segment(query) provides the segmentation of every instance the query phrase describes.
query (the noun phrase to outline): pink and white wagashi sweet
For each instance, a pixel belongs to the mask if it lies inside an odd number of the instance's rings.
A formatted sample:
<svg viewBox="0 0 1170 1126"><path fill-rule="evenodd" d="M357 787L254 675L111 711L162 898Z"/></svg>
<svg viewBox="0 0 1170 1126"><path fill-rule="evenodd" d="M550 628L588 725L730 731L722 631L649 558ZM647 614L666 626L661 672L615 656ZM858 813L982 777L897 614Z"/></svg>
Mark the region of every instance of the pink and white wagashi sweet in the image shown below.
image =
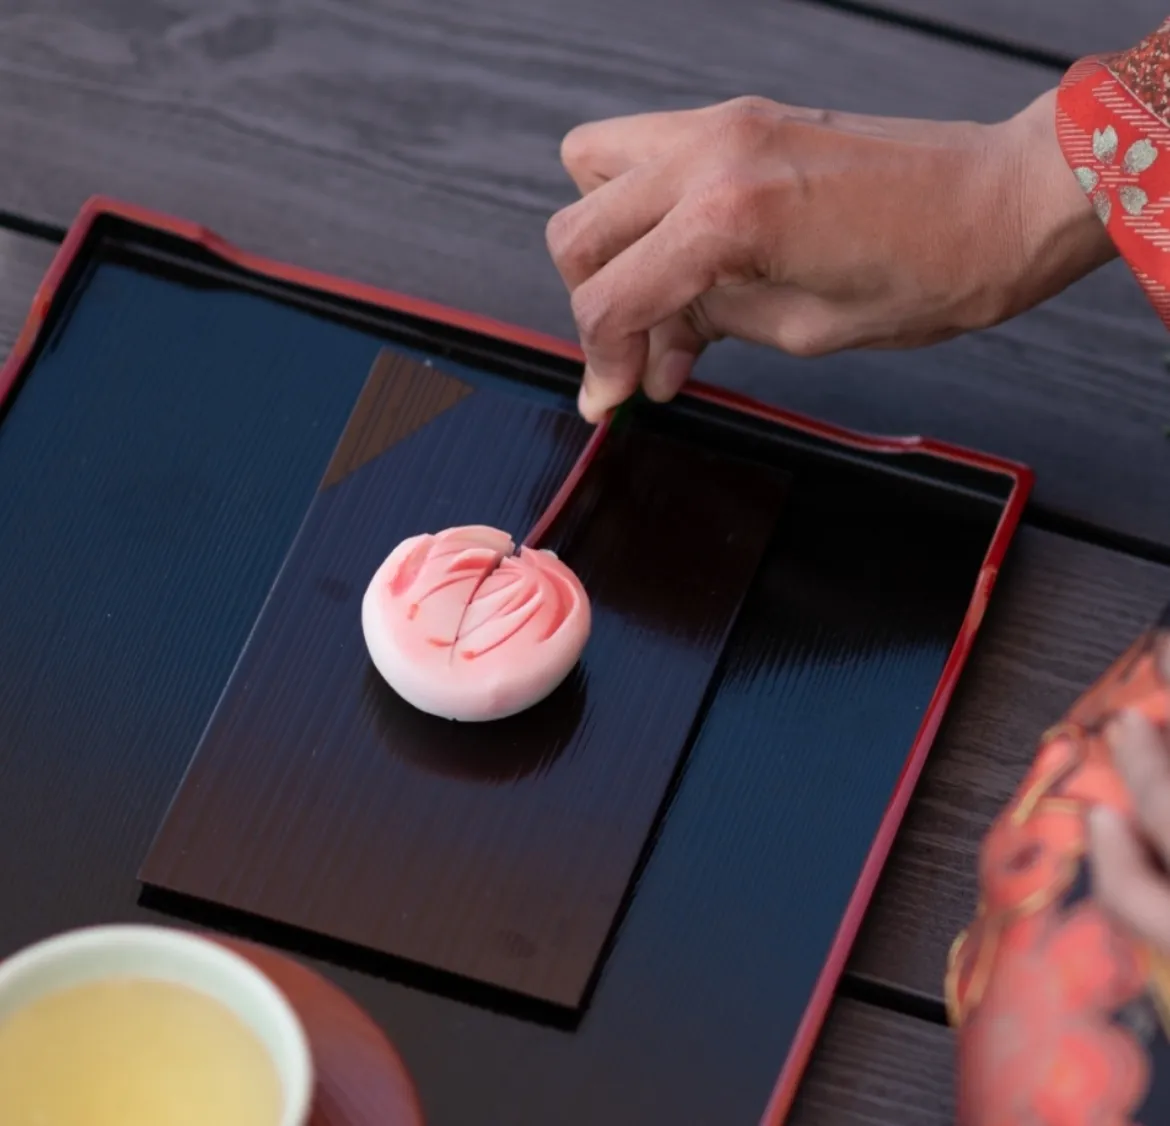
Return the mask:
<svg viewBox="0 0 1170 1126"><path fill-rule="evenodd" d="M550 551L516 546L508 533L485 526L465 526L405 539L375 573L363 599L362 622L367 649L378 672L402 698L424 712L455 720L485 722L522 712L547 696L565 679L579 659L591 629L589 598L576 575Z"/></svg>

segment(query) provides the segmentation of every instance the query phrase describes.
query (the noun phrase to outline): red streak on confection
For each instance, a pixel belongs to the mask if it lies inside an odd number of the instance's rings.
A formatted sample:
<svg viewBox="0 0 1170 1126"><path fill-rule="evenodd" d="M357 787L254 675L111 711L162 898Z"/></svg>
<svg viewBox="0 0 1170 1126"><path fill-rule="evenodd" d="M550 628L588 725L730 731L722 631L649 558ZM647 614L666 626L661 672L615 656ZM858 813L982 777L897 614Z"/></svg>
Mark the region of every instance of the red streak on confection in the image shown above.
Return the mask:
<svg viewBox="0 0 1170 1126"><path fill-rule="evenodd" d="M489 645L477 650L465 650L462 655L467 659L471 660L482 656L492 651L508 641L522 630L525 625L538 613L540 608L539 602L535 597L530 600L536 603L521 619L516 622L508 632Z"/></svg>
<svg viewBox="0 0 1170 1126"><path fill-rule="evenodd" d="M546 577L550 587L557 600L556 612L550 618L548 626L540 636L538 640L545 641L552 637L567 619L574 601L574 595L560 576L548 573Z"/></svg>

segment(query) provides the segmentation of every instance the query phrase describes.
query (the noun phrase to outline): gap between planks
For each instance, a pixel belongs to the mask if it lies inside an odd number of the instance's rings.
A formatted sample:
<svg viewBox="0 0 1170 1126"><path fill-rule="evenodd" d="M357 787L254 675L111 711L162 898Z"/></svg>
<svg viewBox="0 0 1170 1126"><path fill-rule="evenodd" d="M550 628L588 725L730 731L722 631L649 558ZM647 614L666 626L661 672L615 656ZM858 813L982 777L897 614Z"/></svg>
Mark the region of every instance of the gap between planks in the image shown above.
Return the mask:
<svg viewBox="0 0 1170 1126"><path fill-rule="evenodd" d="M889 10L881 5L859 0L796 0L806 6L825 9L913 32L926 37L1051 69L1060 73L1065 72L1077 61L1075 57L1040 47L968 29L931 17Z"/></svg>

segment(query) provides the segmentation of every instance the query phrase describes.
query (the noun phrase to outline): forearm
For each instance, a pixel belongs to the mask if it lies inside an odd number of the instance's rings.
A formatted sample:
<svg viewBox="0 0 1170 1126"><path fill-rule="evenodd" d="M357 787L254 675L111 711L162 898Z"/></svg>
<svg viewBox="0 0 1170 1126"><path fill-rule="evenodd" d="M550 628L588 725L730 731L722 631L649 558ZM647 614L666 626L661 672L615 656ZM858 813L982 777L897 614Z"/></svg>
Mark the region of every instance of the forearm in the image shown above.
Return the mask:
<svg viewBox="0 0 1170 1126"><path fill-rule="evenodd" d="M1001 127L1008 139L1005 147L1010 159L1019 163L1017 171L1004 177L1002 183L1017 194L1015 201L1003 200L1002 207L1017 206L1021 246L1032 287L1027 299L1030 305L1046 299L1117 256L1117 250L1062 150L1057 135L1057 89L1048 91Z"/></svg>
<svg viewBox="0 0 1170 1126"><path fill-rule="evenodd" d="M916 146L953 150L960 155L963 172L955 183L948 183L946 204L941 213L919 210L938 226L935 242L953 236L952 252L962 256L963 268L953 285L970 287L977 298L964 303L963 316L953 318L955 327L963 331L990 327L1030 310L1118 255L1116 249L1061 149L1057 127L1057 90L1052 89L1005 122L989 125L968 123L897 121L854 119L844 123L853 130L873 132L879 127L894 136L906 136Z"/></svg>

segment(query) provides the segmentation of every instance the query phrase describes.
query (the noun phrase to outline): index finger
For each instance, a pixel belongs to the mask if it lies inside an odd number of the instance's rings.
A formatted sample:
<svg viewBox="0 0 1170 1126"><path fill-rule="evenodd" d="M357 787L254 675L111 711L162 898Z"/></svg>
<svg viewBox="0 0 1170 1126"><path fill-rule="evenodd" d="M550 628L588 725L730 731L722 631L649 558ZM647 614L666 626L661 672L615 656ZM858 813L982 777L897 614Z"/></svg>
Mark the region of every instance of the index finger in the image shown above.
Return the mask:
<svg viewBox="0 0 1170 1126"><path fill-rule="evenodd" d="M822 124L831 119L839 125L870 133L897 132L900 123L895 121L879 129L879 120L781 104L753 96L746 96L689 109L622 116L579 125L566 135L561 146L561 161L583 195L645 162L659 158L681 143L705 130L722 116L732 122L739 116L775 115Z"/></svg>
<svg viewBox="0 0 1170 1126"><path fill-rule="evenodd" d="M714 284L722 244L701 226L684 206L672 209L656 227L611 260L573 292L572 305L587 363L583 404L592 404L595 411L607 409L629 397L642 381L648 356L649 330L679 313Z"/></svg>
<svg viewBox="0 0 1170 1126"><path fill-rule="evenodd" d="M704 111L695 109L623 116L579 125L567 134L561 143L561 161L583 195L637 166L662 156L691 134Z"/></svg>

